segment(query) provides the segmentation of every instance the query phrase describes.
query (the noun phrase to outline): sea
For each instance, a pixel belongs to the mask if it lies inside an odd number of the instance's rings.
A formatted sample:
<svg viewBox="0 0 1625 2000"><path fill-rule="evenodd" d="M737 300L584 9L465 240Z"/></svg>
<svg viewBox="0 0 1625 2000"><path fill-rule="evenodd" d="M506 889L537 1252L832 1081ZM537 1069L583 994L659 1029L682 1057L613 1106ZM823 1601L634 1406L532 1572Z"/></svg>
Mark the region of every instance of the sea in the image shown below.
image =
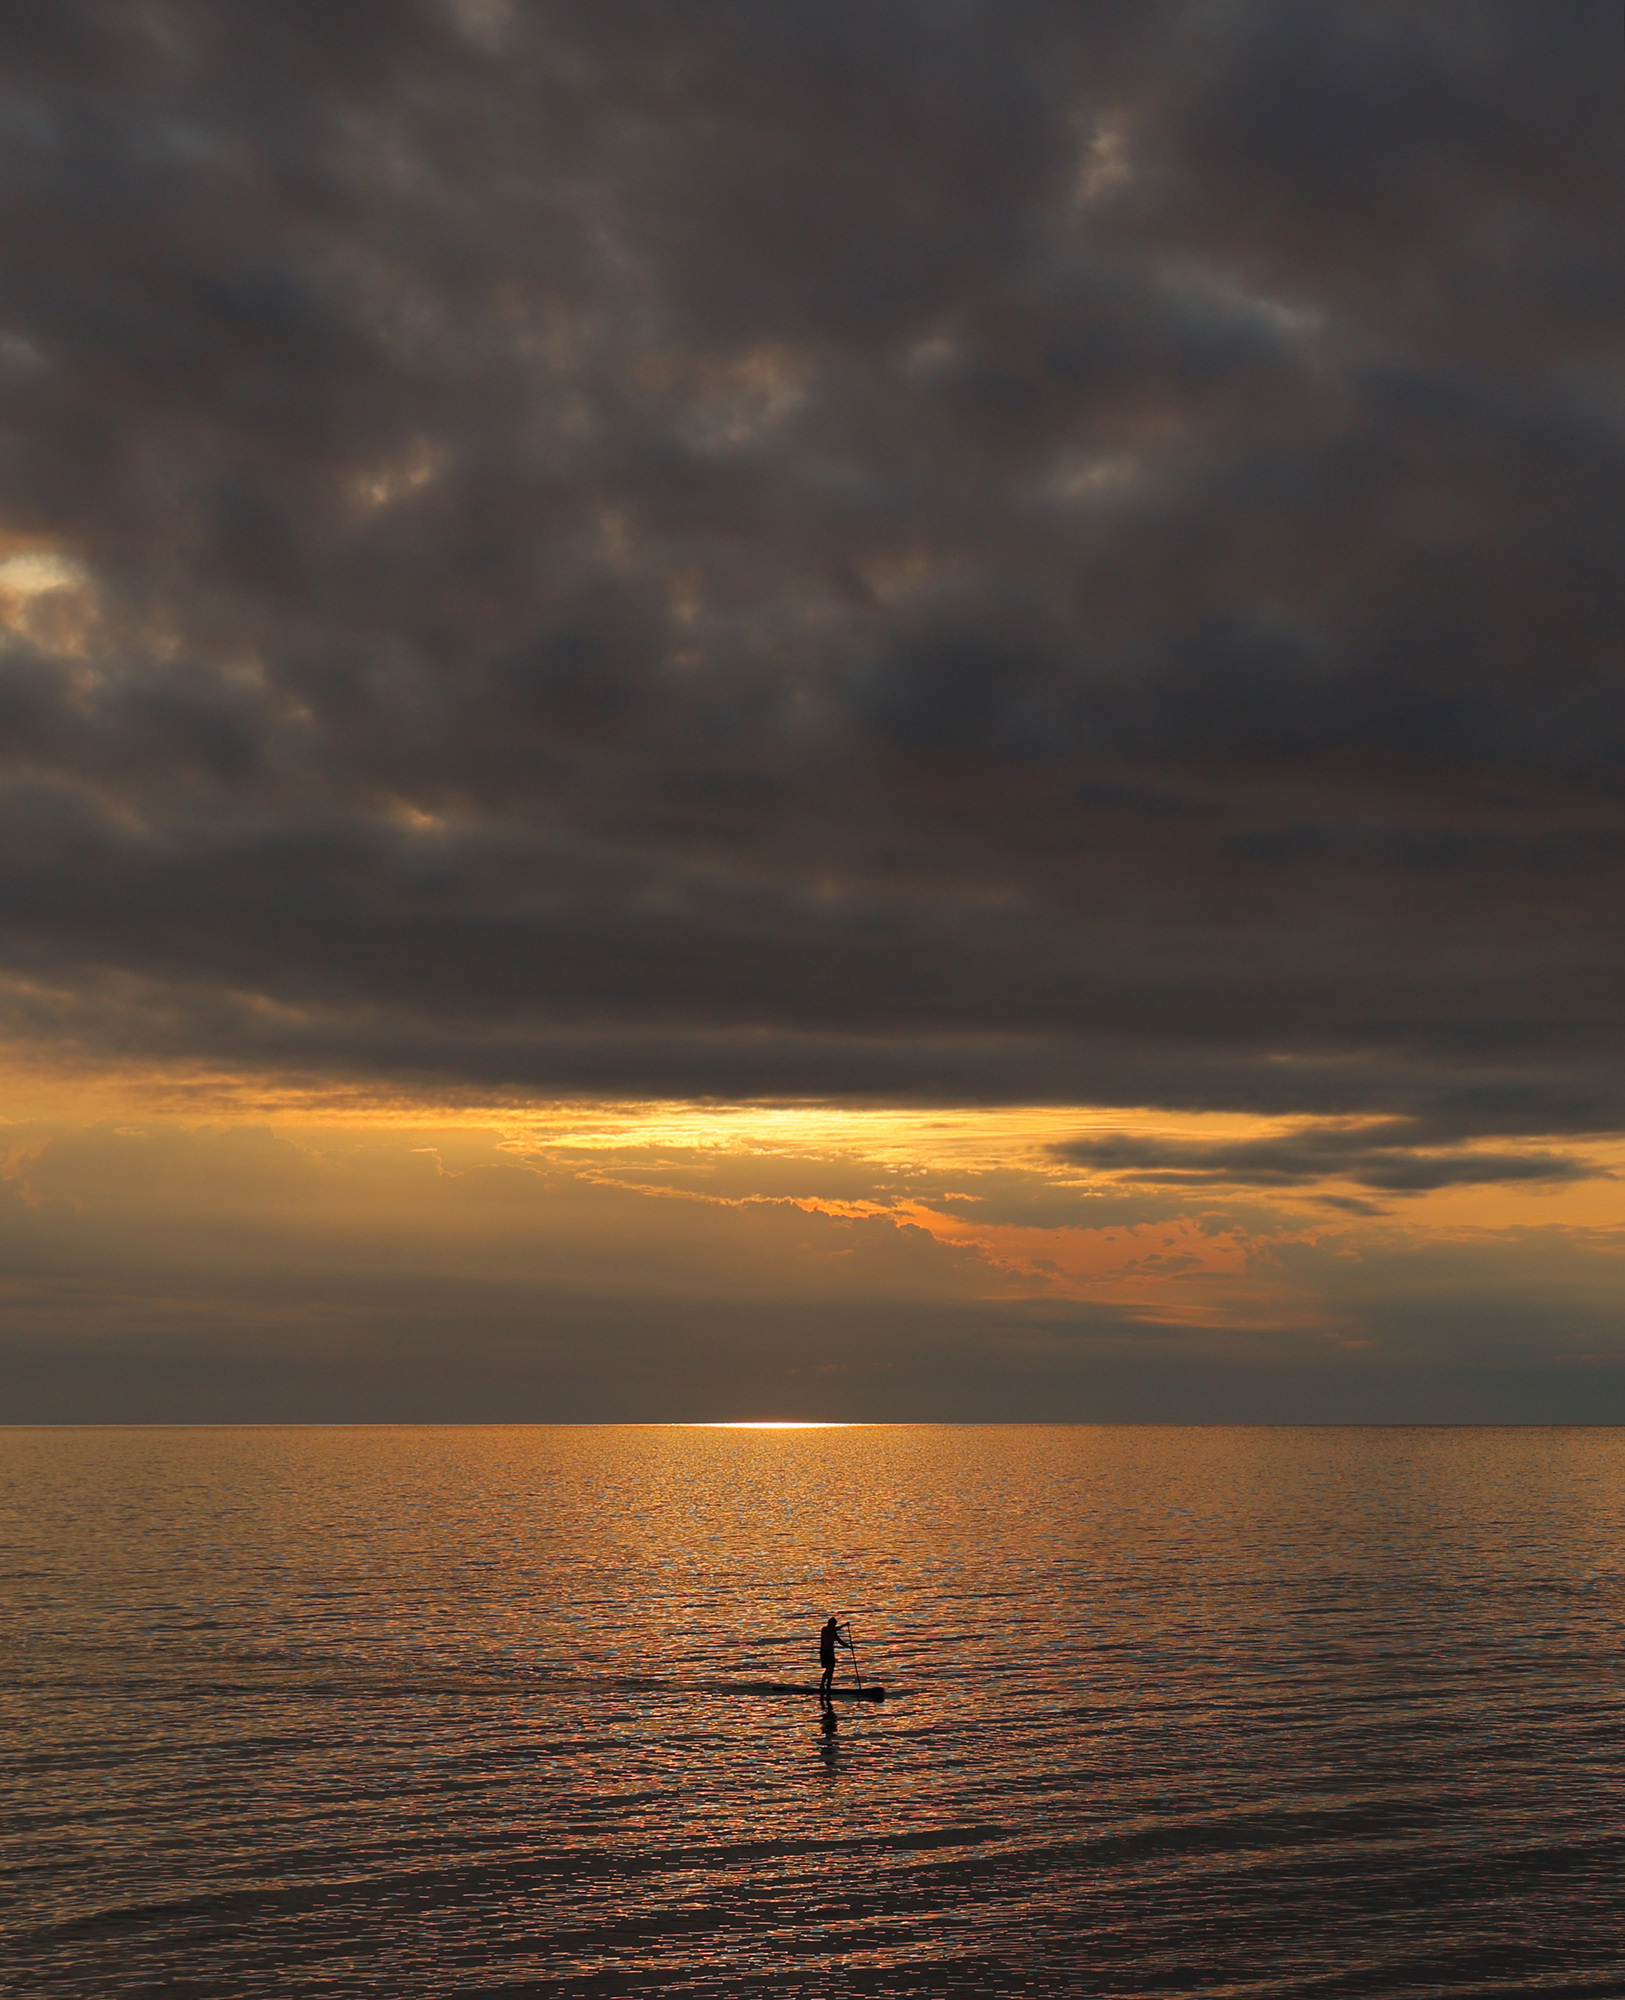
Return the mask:
<svg viewBox="0 0 1625 2000"><path fill-rule="evenodd" d="M1606 1428L897 1427L70 1428L0 1430L0 1894L0 1992L28 2000L650 1995L1565 1996L1625 1994L1625 1431ZM884 1687L884 1700L817 1703L817 1630L832 1613L851 1624L837 1685Z"/></svg>

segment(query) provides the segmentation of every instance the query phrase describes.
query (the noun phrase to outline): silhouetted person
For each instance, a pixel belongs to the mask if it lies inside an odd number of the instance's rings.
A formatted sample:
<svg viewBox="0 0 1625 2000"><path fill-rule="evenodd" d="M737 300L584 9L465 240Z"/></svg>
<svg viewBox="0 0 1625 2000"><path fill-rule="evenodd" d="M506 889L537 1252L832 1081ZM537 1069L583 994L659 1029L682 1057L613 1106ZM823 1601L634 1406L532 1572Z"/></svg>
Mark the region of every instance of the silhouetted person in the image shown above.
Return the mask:
<svg viewBox="0 0 1625 2000"><path fill-rule="evenodd" d="M820 1631L820 1658L822 1671L819 1687L820 1698L827 1700L832 1686L835 1666L837 1645L845 1647L848 1651L852 1650L850 1639L842 1635L837 1618L832 1615Z"/></svg>

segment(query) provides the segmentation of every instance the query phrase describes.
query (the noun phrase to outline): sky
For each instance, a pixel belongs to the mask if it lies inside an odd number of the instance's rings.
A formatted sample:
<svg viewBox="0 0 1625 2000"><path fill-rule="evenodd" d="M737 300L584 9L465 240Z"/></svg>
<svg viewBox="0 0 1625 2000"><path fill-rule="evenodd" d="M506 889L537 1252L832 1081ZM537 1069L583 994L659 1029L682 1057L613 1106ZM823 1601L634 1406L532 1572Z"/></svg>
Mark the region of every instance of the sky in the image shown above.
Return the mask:
<svg viewBox="0 0 1625 2000"><path fill-rule="evenodd" d="M1016 1421L1625 1421L1625 705L1624 36L1614 0L615 0L58 0L0 18L0 1419L39 1422L871 1420Z"/></svg>

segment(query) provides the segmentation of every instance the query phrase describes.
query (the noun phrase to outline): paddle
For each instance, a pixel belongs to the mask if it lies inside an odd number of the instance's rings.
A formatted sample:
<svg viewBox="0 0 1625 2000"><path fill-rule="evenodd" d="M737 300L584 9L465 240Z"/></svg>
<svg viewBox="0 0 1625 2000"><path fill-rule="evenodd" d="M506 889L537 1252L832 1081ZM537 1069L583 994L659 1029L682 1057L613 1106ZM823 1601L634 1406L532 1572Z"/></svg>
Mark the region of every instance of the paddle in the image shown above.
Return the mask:
<svg viewBox="0 0 1625 2000"><path fill-rule="evenodd" d="M859 1689L863 1688L861 1670L858 1665L856 1648L852 1633L850 1621L847 1621L847 1645L850 1653L853 1670L856 1676Z"/></svg>

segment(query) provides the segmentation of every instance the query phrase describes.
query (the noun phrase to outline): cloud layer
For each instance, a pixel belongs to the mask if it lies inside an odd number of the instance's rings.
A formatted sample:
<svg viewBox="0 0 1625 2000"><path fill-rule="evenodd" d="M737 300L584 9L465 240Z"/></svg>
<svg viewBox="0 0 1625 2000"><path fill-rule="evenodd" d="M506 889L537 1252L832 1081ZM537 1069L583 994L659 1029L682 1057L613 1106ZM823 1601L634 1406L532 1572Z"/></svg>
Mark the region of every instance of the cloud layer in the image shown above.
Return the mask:
<svg viewBox="0 0 1625 2000"><path fill-rule="evenodd" d="M1625 1127L1618 1032L1625 713L1618 10L1509 0L1148 0L1119 4L552 5L61 0L0 24L6 289L0 321L0 893L6 1030L84 1062L164 1059L490 1091L1156 1104L1409 1120L1416 1159L1390 1145L1342 1163L1368 1189L1418 1187L1442 1144ZM1160 1164L1265 1179L1301 1169L1255 1154Z"/></svg>

